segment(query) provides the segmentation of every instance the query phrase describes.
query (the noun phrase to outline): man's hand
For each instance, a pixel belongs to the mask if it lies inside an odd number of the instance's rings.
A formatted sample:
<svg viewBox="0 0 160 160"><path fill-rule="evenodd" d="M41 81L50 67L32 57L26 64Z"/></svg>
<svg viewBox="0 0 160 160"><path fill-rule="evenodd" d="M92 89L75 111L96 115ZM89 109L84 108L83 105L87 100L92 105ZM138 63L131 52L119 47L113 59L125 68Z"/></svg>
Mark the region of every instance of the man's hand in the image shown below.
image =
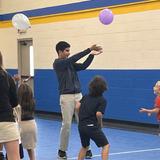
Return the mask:
<svg viewBox="0 0 160 160"><path fill-rule="evenodd" d="M95 44L91 46L90 49L92 51L102 52L102 47Z"/></svg>
<svg viewBox="0 0 160 160"><path fill-rule="evenodd" d="M94 55L98 55L102 53L104 51L100 50L102 51L93 51L89 54Z"/></svg>

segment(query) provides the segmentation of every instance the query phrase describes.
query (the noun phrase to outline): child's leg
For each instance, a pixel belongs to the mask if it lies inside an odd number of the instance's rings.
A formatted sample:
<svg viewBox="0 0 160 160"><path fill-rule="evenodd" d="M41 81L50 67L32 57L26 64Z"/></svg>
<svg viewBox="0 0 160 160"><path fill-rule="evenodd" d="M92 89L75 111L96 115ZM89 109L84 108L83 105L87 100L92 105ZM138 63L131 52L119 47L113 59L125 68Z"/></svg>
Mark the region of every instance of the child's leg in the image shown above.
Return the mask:
<svg viewBox="0 0 160 160"><path fill-rule="evenodd" d="M3 149L3 145L4 144L0 143L0 151L4 150Z"/></svg>
<svg viewBox="0 0 160 160"><path fill-rule="evenodd" d="M19 144L19 151L20 159L23 159L24 158L24 154L22 144ZM6 155L6 160L8 160L7 153ZM1 159L0 158L0 160L1 160Z"/></svg>
<svg viewBox="0 0 160 160"><path fill-rule="evenodd" d="M86 153L88 149L88 147L82 147L80 151L78 156L78 160L84 160Z"/></svg>
<svg viewBox="0 0 160 160"><path fill-rule="evenodd" d="M3 145L4 144L0 143L0 154L3 154Z"/></svg>
<svg viewBox="0 0 160 160"><path fill-rule="evenodd" d="M16 141L12 141L4 143L5 148L7 153L7 156L8 160L20 160L19 151L19 144L18 140L14 140Z"/></svg>
<svg viewBox="0 0 160 160"><path fill-rule="evenodd" d="M101 154L102 160L108 160L109 150L109 144L108 144L103 147L102 148L102 153Z"/></svg>
<svg viewBox="0 0 160 160"><path fill-rule="evenodd" d="M35 156L35 152L34 149L27 149L27 150L30 160L36 160Z"/></svg>
<svg viewBox="0 0 160 160"><path fill-rule="evenodd" d="M0 143L0 160L4 160L3 148L3 144Z"/></svg>

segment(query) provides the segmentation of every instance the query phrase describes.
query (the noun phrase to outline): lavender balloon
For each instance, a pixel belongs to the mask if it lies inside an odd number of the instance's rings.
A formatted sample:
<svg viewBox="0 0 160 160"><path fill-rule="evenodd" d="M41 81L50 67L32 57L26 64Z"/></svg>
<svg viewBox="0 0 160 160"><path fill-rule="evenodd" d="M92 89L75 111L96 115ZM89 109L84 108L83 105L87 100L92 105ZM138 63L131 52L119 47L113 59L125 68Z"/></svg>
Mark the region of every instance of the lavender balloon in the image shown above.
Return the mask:
<svg viewBox="0 0 160 160"><path fill-rule="evenodd" d="M111 23L112 23L114 16L111 10L107 9L105 9L101 11L99 15L99 19L102 24L107 25Z"/></svg>

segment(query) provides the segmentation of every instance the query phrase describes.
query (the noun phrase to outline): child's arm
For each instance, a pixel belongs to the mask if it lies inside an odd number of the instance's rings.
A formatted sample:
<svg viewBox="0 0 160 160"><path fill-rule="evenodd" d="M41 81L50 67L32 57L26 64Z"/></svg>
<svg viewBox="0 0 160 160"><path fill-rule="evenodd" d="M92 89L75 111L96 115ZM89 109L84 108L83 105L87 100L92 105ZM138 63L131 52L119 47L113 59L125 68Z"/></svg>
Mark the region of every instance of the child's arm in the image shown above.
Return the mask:
<svg viewBox="0 0 160 160"><path fill-rule="evenodd" d="M153 113L158 113L160 110L160 108L154 107L156 108L150 109L142 108L138 111L143 113L144 112L148 114L149 116Z"/></svg>
<svg viewBox="0 0 160 160"><path fill-rule="evenodd" d="M79 111L81 104L79 101L74 102L76 103L75 108L76 112L79 113Z"/></svg>
<svg viewBox="0 0 160 160"><path fill-rule="evenodd" d="M97 113L96 111L96 115L98 122L99 125L102 129L103 125L102 118L103 117L102 113L98 111Z"/></svg>
<svg viewBox="0 0 160 160"><path fill-rule="evenodd" d="M21 106L20 105L16 105L18 106L14 108L13 111L13 112L16 122L20 122L21 120Z"/></svg>

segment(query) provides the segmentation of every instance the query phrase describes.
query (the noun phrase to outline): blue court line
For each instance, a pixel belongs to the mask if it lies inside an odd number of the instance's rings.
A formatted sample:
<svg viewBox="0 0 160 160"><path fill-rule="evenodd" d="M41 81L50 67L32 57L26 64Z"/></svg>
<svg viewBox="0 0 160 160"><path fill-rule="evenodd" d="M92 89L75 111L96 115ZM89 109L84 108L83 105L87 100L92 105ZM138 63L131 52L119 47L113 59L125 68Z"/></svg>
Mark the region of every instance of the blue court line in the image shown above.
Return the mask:
<svg viewBox="0 0 160 160"><path fill-rule="evenodd" d="M148 152L156 151L160 151L160 148L150 148L152 149L138 150L128 151L122 152L112 153L108 154L111 156L116 155L128 154L135 153ZM72 158L68 158L68 160L77 160L78 157L74 157ZM100 155L93 155L93 159L95 157L99 157L102 155L98 154Z"/></svg>

